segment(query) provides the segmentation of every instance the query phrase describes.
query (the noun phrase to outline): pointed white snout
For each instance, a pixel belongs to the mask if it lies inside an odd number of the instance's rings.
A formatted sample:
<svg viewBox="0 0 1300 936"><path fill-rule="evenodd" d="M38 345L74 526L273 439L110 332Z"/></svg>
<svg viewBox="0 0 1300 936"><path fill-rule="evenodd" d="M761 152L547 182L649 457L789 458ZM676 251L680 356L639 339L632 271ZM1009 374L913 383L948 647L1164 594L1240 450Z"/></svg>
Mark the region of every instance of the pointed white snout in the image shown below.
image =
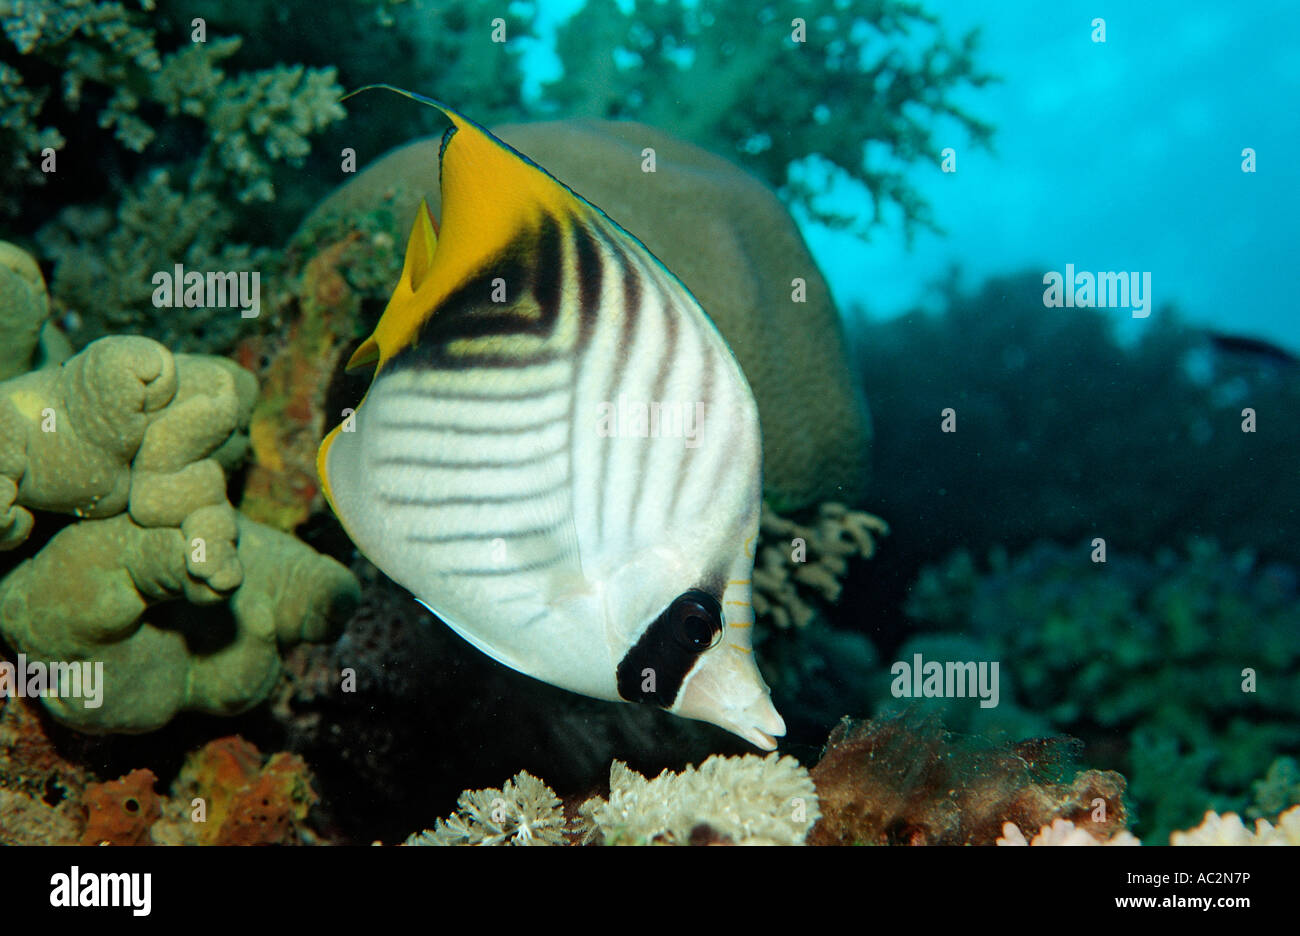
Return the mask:
<svg viewBox="0 0 1300 936"><path fill-rule="evenodd" d="M763 750L775 750L777 737L784 735L787 727L770 700L770 691L755 665L752 653L723 644L714 650L704 654L687 677L672 711L680 716L706 721L727 729Z"/></svg>

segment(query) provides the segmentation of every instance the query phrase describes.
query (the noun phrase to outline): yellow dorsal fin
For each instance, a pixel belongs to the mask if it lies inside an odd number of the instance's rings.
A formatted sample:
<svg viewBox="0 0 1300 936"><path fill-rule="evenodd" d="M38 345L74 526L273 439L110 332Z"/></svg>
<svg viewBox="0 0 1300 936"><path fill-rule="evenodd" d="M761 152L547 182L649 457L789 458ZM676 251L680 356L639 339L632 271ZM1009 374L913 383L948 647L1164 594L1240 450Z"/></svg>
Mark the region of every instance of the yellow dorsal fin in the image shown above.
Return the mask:
<svg viewBox="0 0 1300 936"><path fill-rule="evenodd" d="M441 156L442 223L436 251L430 250L428 267L408 281L416 239L427 237L432 245L432 225L422 234L423 215L417 222L407 254L403 277L374 333L355 353L348 367L378 360L380 367L395 354L414 341L424 320L459 286L480 271L484 263L501 252L520 235L538 226L544 215L563 218L595 209L540 167L476 123L438 101L388 85L370 85L347 96L372 88L385 88L439 109L451 122L454 128L444 140Z"/></svg>
<svg viewBox="0 0 1300 936"><path fill-rule="evenodd" d="M437 241L437 236L431 212L425 199L421 199L414 224L407 245L402 273L385 312L385 318L391 308L407 309L415 293L426 280L432 267ZM377 337L379 330L378 325L376 331L357 348L345 366L348 372L375 363L380 357L380 347ZM379 324L383 326L383 316Z"/></svg>

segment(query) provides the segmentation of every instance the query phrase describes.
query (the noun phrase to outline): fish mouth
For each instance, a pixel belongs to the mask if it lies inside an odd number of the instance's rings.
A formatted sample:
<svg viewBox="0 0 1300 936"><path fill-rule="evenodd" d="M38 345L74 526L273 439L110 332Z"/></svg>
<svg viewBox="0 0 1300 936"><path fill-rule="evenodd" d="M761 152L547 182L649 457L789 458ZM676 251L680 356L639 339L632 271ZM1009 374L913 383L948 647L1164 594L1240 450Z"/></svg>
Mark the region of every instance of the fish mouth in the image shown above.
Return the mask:
<svg viewBox="0 0 1300 936"><path fill-rule="evenodd" d="M777 738L785 734L786 728L783 720L765 693L761 699L756 699L737 719L719 720L714 723L729 730L765 751L775 750L777 746Z"/></svg>
<svg viewBox="0 0 1300 936"><path fill-rule="evenodd" d="M764 751L776 750L778 738L786 733L786 725L770 700L770 692L750 657L736 654L716 659L705 657L687 679L672 710L680 716L706 721L728 730Z"/></svg>

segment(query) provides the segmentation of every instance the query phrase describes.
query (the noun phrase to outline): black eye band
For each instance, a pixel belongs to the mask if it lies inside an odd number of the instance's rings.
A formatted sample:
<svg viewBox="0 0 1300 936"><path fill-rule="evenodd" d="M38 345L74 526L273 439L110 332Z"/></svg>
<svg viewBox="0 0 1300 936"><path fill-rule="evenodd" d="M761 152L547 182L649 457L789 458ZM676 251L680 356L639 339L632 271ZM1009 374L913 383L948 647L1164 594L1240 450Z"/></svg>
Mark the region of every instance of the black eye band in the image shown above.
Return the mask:
<svg viewBox="0 0 1300 936"><path fill-rule="evenodd" d="M716 645L722 634L721 605L716 597L702 590L692 589L679 596L646 630L639 641L628 652L618 666L617 675L618 693L627 701L655 704L664 707L672 706L685 679L699 655Z"/></svg>

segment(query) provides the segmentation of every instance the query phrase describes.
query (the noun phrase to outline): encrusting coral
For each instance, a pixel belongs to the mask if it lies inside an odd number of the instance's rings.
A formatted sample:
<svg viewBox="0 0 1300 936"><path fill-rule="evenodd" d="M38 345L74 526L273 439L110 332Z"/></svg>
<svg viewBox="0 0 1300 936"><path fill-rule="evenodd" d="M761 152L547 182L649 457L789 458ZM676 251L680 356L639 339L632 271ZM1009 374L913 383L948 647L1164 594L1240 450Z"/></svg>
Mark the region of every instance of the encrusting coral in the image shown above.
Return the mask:
<svg viewBox="0 0 1300 936"><path fill-rule="evenodd" d="M611 767L609 796L592 798L582 805L580 812L585 841L608 845L686 845L701 841L712 843L801 845L820 816L818 792L807 770L792 757L772 753L766 756L710 757L699 766L689 765L679 773L667 771L650 780L616 760Z"/></svg>
<svg viewBox="0 0 1300 936"><path fill-rule="evenodd" d="M565 819L561 801L544 782L522 770L500 788L468 790L461 794L456 812L446 819L438 819L434 829L411 836L404 844L416 846L446 846L463 845L552 846L565 844Z"/></svg>

